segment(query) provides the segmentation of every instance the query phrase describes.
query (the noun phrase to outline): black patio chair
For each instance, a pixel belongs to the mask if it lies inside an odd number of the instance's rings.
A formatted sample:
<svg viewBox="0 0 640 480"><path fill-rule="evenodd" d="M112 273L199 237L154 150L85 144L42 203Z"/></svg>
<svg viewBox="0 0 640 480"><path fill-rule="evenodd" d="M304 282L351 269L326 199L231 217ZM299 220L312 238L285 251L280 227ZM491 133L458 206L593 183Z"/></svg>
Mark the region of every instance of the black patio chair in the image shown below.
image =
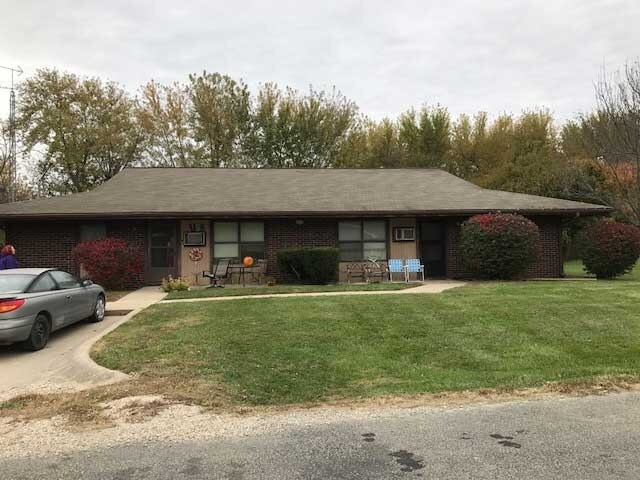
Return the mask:
<svg viewBox="0 0 640 480"><path fill-rule="evenodd" d="M229 276L229 266L232 259L219 259L215 264L214 268L212 273L208 273L203 270L203 277L210 278L210 285L206 288L224 288L224 285L220 285L219 281L224 279L225 283Z"/></svg>

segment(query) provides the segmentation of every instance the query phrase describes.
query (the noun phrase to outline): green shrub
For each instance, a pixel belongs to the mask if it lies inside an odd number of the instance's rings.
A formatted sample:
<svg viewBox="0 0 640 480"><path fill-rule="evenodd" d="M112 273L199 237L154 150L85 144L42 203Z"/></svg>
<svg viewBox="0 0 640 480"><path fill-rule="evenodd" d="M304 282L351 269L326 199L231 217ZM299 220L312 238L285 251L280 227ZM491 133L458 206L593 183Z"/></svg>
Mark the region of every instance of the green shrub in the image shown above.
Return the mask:
<svg viewBox="0 0 640 480"><path fill-rule="evenodd" d="M295 276L297 280L303 283L321 285L337 281L338 270L339 254L337 248L327 247L305 247L303 248L290 248L281 250L277 252L277 262L278 270L282 273Z"/></svg>
<svg viewBox="0 0 640 480"><path fill-rule="evenodd" d="M163 291L168 293L174 291L184 291L189 290L191 284L187 281L179 277L175 279L170 275L168 279L163 278L161 287Z"/></svg>
<svg viewBox="0 0 640 480"><path fill-rule="evenodd" d="M539 234L538 227L531 221L521 215L493 213L491 214L477 215L464 222L461 228L460 249L463 264L466 269L473 277L487 279L508 279L516 277L524 273L537 259L539 246Z"/></svg>
<svg viewBox="0 0 640 480"><path fill-rule="evenodd" d="M640 229L631 225L619 223L611 219L602 219L594 222L585 229L581 237L581 254L585 270L600 279L611 278L630 272L634 267L640 256Z"/></svg>

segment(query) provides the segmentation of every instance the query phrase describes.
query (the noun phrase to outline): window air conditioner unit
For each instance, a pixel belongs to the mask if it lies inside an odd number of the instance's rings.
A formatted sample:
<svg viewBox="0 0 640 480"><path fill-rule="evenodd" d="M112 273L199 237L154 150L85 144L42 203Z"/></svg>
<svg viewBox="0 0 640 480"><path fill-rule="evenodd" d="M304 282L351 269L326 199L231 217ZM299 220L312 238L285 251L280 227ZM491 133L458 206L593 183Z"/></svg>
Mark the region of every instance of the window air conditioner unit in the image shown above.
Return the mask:
<svg viewBox="0 0 640 480"><path fill-rule="evenodd" d="M415 227L395 227L393 230L394 237L394 241L398 242L409 241L415 241Z"/></svg>
<svg viewBox="0 0 640 480"><path fill-rule="evenodd" d="M185 246L206 246L206 231L191 231L184 233L184 240L183 242Z"/></svg>

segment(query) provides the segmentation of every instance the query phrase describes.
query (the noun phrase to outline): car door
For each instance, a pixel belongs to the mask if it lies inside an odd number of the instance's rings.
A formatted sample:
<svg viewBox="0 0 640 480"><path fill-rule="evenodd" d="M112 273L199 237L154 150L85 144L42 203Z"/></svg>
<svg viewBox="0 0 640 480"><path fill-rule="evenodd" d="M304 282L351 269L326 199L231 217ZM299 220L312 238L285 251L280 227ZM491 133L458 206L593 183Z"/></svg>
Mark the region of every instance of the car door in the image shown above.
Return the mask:
<svg viewBox="0 0 640 480"><path fill-rule="evenodd" d="M81 285L80 280L74 276L66 272L58 270L54 270L49 272L57 284L59 291L63 296L65 300L65 325L82 320L88 316L85 314L87 299L87 295L85 290Z"/></svg>
<svg viewBox="0 0 640 480"><path fill-rule="evenodd" d="M65 293L58 289L58 285L48 272L38 277L29 288L29 292L33 301L38 303L38 310L50 312L52 323L52 330L56 330L67 324L67 301Z"/></svg>

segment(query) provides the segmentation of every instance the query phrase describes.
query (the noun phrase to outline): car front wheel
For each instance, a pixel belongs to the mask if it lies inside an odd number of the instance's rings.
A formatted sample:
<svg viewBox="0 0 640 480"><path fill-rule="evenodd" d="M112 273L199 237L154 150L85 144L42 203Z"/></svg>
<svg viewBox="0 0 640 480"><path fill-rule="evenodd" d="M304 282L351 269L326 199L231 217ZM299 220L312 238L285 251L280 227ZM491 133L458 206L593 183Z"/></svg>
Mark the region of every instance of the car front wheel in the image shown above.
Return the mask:
<svg viewBox="0 0 640 480"><path fill-rule="evenodd" d="M40 350L45 347L48 342L50 334L50 325L47 317L43 314L39 314L36 318L33 325L28 339L22 343L22 347L27 350L34 351Z"/></svg>
<svg viewBox="0 0 640 480"><path fill-rule="evenodd" d="M103 320L105 315L106 305L104 295L100 294L97 299L92 316L89 319L90 322L99 322Z"/></svg>

